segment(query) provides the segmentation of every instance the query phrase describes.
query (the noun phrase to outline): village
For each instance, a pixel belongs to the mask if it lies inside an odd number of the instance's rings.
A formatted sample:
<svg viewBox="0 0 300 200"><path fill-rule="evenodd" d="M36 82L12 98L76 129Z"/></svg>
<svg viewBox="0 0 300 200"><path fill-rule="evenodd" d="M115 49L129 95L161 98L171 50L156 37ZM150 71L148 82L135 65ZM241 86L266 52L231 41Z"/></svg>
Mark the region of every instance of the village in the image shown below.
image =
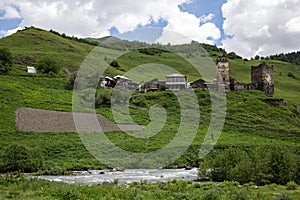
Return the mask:
<svg viewBox="0 0 300 200"><path fill-rule="evenodd" d="M208 82L202 79L197 80L192 82L188 82L187 77L181 74L173 74L167 75L165 80L159 80L156 78L150 81L146 82L142 84L133 82L131 79L124 76L118 75L112 78L110 77L104 77L102 83L101 81L101 86L105 88L115 88L119 90L126 91L134 91L149 92L170 90L171 91L179 91L187 89L196 89L196 88L205 90L209 89L216 90L225 90L226 93L235 91L248 90L260 90L264 92L266 96L271 97L274 95L274 71L273 66L269 66L265 63L261 63L260 65L251 67L251 83L239 83L236 78L230 77L230 73L229 60L226 56L221 56L217 58L216 64L217 70L216 79L212 82Z"/></svg>

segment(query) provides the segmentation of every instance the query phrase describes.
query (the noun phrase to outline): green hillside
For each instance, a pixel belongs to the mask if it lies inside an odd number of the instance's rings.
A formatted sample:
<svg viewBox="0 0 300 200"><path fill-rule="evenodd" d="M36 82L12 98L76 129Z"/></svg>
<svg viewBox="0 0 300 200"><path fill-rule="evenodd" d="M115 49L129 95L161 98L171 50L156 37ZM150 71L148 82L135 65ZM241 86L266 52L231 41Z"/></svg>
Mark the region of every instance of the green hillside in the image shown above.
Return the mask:
<svg viewBox="0 0 300 200"><path fill-rule="evenodd" d="M17 108L26 107L62 111L72 111L72 91L65 89L67 78L59 77L54 78L42 75L25 75L26 66L33 64L38 60L47 56L54 58L64 67L71 70L76 70L94 47L90 45L63 38L55 34L33 28L29 28L8 37L0 39L0 46L9 48L15 59L15 68L10 75L0 75L0 151L1 159L5 158L5 150L10 144L17 143L23 145L32 151L36 151L42 153L43 167L39 170L53 173L58 169L62 171L68 170L106 167L91 156L82 143L78 134L74 133L38 133L18 131L15 122L15 112ZM240 149L252 148L258 145L266 146L281 145L291 148L296 155L299 153L300 131L300 112L295 107L300 104L300 77L299 66L280 61L266 60L267 64L274 65L275 73L275 95L272 99L281 98L286 101L288 105L278 106L271 105L266 102L267 97L260 91L248 91L232 92L227 95L227 113L225 126L222 134L216 146L216 151L221 151L230 147L236 147ZM168 92L155 92L150 94L138 93L133 96L130 106L132 117L138 124L147 125L149 121L149 110L152 105L159 104L163 105L169 114L166 124L161 132L149 140L137 139L120 132L115 132L106 134L114 143L125 149L136 152L144 152L156 150L167 144L174 136L180 123L180 108L175 96ZM194 59L201 55L208 59L197 43L188 45L169 47L182 56L177 56L166 51L159 52L152 55L138 50L125 54L116 60L121 65L117 68L110 66L105 73L109 75L124 74L141 63L148 63L152 62L169 65L187 76L190 81L202 78L184 58ZM196 138L187 152L175 162L175 166L199 165L198 153L210 121L210 96L208 92L196 90L201 111L201 121ZM250 83L250 69L252 65L258 65L261 61L244 61L240 59L231 59L230 64L231 76L242 82ZM120 54L119 50L100 47L96 50L101 54L114 56ZM97 112L113 120L109 106L103 105L98 108ZM216 55L225 53L215 47L207 45L205 47L215 60ZM147 79L151 69L146 69L139 72L140 76L134 79ZM3 161L0 161L0 171L5 172ZM98 92L105 91L99 87Z"/></svg>
<svg viewBox="0 0 300 200"><path fill-rule="evenodd" d="M72 70L78 69L81 63L88 54L93 48L93 46L86 44L73 41L43 30L31 27L24 30L20 31L8 37L2 38L0 41L0 47L5 47L9 49L12 53L14 57L14 61L16 64L15 71L19 72L22 71L26 71L26 65L35 65L37 61L45 57L50 57L58 61L62 67Z"/></svg>

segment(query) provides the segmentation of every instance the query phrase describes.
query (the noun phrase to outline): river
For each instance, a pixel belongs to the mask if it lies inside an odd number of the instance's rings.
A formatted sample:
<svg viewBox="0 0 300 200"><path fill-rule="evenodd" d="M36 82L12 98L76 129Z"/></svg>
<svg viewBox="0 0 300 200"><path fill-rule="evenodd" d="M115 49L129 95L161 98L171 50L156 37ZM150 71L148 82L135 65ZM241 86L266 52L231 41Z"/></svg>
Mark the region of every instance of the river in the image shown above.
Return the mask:
<svg viewBox="0 0 300 200"><path fill-rule="evenodd" d="M105 182L109 182L112 183L117 180L119 183L123 184L135 182L139 182L146 181L150 183L163 182L167 182L175 179L178 180L192 181L197 179L197 172L198 174L197 168L194 168L190 170L180 169L127 169L123 171L96 170L92 170L88 172L80 172L79 175L65 176L37 176L39 178L51 181L63 182L71 184L86 184L88 185L101 184Z"/></svg>

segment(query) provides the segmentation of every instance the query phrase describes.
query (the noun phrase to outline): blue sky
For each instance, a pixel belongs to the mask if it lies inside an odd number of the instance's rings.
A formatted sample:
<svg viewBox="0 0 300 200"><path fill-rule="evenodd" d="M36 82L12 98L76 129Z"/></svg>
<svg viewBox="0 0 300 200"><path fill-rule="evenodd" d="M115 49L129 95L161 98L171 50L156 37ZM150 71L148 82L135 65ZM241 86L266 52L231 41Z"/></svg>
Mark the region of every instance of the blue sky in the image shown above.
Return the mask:
<svg viewBox="0 0 300 200"><path fill-rule="evenodd" d="M226 2L226 0L213 0L215 1L207 0L196 0L189 3L185 3L178 5L179 9L183 12L187 12L194 15L199 18L204 15L214 14L215 16L212 22L220 29L222 36L216 43L216 44L220 45L223 38L225 38L223 27L223 18L221 8L222 4ZM149 33L147 31L139 30L135 34L135 31L131 31L124 33L120 34L118 30L115 26L111 27L109 30L110 35L116 36L125 39L130 39L134 38L136 40L141 40L147 42L152 42L156 39L162 34L162 30L157 29L159 28L163 28L167 26L169 22L165 19L161 18L158 20L150 20L150 23L143 25L138 25L136 29L149 28L157 28L153 32ZM11 30L17 28L21 23L23 19L0 19L0 30L5 31ZM4 10L0 10L0 18L4 16L5 12ZM0 36L4 36L4 34L0 32ZM16 7L18 10L20 8Z"/></svg>
<svg viewBox="0 0 300 200"><path fill-rule="evenodd" d="M222 44L222 40L227 37L224 32L223 25L224 19L222 13L221 6L227 1L225 0L195 0L188 3L185 3L178 5L179 9L183 12L187 12L194 15L199 18L204 15L214 14L214 18L210 21L216 25L219 29L221 33L221 37L213 43L219 46ZM149 30L138 30L128 32L124 34L120 34L116 27L110 28L110 35L118 37L122 39L135 40L139 40L144 41L149 43L153 42L162 34L162 30L157 29L153 29L153 32L149 33ZM144 26L139 25L138 28L142 29L145 28L163 28L168 25L168 21L164 19L160 19L157 21L152 21L148 24ZM201 23L198 25L202 25Z"/></svg>
<svg viewBox="0 0 300 200"><path fill-rule="evenodd" d="M123 39L138 40L149 42L172 43L189 41L171 37L166 33L169 30L185 36L189 39L220 46L229 52L233 51L244 57L250 58L259 55L263 56L285 52L298 51L300 46L300 0L253 0L249 1L245 0L151 0L147 1L135 0L79 0L75 1L69 0L28 0L21 1L8 0L0 0L0 38L9 35L25 27L33 26L48 30L52 29L71 36L84 37L103 37L109 35L117 36Z"/></svg>
<svg viewBox="0 0 300 200"><path fill-rule="evenodd" d="M209 15L211 12L215 16L212 20L213 23L220 29L222 37L217 41L217 45L220 45L222 40L227 37L226 36L223 27L224 18L222 14L221 6L227 1L225 0L196 0L191 3L187 4L186 3L179 6L181 11L187 12L195 15L198 17L200 17L204 15Z"/></svg>

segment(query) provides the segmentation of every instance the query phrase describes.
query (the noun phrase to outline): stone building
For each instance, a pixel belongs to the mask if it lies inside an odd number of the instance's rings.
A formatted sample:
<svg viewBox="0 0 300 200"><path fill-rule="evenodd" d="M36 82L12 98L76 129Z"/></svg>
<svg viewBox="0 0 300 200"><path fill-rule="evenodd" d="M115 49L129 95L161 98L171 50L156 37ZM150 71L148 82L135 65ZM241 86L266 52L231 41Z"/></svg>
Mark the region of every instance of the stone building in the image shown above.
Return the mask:
<svg viewBox="0 0 300 200"><path fill-rule="evenodd" d="M124 76L116 75L118 76L112 77L114 78L106 77L105 77L101 83L101 86L105 88L115 88L122 91L135 91L139 89L140 85L137 83L135 83L130 79Z"/></svg>
<svg viewBox="0 0 300 200"><path fill-rule="evenodd" d="M145 83L144 84L141 88L142 91L145 92L163 91L167 90L166 89L166 81L161 81L156 78L152 80Z"/></svg>
<svg viewBox="0 0 300 200"><path fill-rule="evenodd" d="M200 80L197 80L193 82L192 81L189 85L191 89L192 88L207 89L208 88L207 83L202 79L198 79Z"/></svg>
<svg viewBox="0 0 300 200"><path fill-rule="evenodd" d="M218 86L223 85L224 85L225 92L229 92L230 90L230 83L229 66L229 62L228 58L224 56L219 56L221 57L218 57L216 62L217 66L217 77L216 81Z"/></svg>
<svg viewBox="0 0 300 200"><path fill-rule="evenodd" d="M251 69L251 82L255 89L264 91L265 95L268 96L273 96L274 94L274 71L273 66L269 66L265 63L262 63L258 66L252 66Z"/></svg>
<svg viewBox="0 0 300 200"><path fill-rule="evenodd" d="M166 86L167 90L176 91L178 91L183 90L187 88L187 80L186 76L185 76L181 74L173 74L171 75L167 75L166 78Z"/></svg>

